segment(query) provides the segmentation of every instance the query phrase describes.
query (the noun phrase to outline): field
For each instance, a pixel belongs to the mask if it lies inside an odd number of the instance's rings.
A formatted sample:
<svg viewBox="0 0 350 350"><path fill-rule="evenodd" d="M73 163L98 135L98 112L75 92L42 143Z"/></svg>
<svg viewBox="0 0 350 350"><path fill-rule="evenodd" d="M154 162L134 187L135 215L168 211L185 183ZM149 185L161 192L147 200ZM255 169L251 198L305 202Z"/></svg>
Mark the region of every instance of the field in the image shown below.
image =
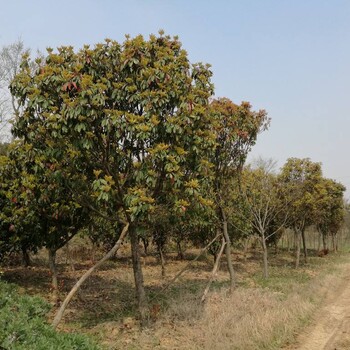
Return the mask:
<svg viewBox="0 0 350 350"><path fill-rule="evenodd" d="M234 263L237 279L237 288L231 296L227 294L228 274L223 261L205 303L201 303L201 298L211 273L213 258L209 255L205 255L199 259L176 281L169 285L172 278L194 258L199 251L191 247L187 248L184 260L179 260L171 248L167 251L166 277L161 277L161 268L155 253L151 250L148 256L143 256L143 268L150 305L151 326L141 331L138 321L135 317L136 309L133 286L133 279L129 248L127 243L113 261L106 262L85 284L71 303L59 328L62 332L75 332L87 334L96 340L105 349L277 349L295 342L295 336L311 319L312 313L321 305L324 298L332 289L336 290L342 281L341 277L349 257L343 253L332 254L318 258L316 250L309 250L309 261L298 269L294 268L292 252L286 248L280 249L276 255L273 248L270 253L270 276L268 280L262 278L261 253L258 248L251 247L245 255L238 249L233 252ZM20 292L43 297L50 301L50 277L45 250L41 252L32 258L32 266L28 268L20 267L13 258L4 266L2 279L20 286ZM80 237L59 253L60 294L62 299L79 277L99 258L101 253ZM47 319L52 320L56 307L53 307Z"/></svg>

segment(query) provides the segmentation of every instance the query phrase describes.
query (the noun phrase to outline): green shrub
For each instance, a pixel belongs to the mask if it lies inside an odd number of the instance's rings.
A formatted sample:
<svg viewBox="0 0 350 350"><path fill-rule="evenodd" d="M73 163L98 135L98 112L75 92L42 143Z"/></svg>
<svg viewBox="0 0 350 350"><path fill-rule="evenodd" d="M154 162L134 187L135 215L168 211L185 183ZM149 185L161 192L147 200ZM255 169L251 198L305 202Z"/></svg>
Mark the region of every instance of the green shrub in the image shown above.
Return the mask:
<svg viewBox="0 0 350 350"><path fill-rule="evenodd" d="M15 286L4 282L0 280L0 346L8 350L59 350L96 350L100 348L85 336L76 334L69 334L56 332L45 320L45 316L51 307L45 301L38 297L32 297L18 294Z"/></svg>

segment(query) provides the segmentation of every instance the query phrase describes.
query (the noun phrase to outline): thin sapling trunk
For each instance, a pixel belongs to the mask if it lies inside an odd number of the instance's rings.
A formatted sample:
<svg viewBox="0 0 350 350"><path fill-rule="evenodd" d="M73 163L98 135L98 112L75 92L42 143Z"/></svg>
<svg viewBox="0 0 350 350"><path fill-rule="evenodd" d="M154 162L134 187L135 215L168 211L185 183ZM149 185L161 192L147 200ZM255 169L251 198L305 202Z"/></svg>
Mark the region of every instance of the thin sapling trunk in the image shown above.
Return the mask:
<svg viewBox="0 0 350 350"><path fill-rule="evenodd" d="M201 302L204 302L209 291L211 285L215 277L220 264L220 260L226 244L224 237L222 239L222 243L218 254L212 270L211 276L205 289L203 295L201 299Z"/></svg>
<svg viewBox="0 0 350 350"><path fill-rule="evenodd" d="M69 303L80 287L91 274L97 269L107 260L113 257L116 252L119 248L123 241L128 231L129 223L123 229L118 240L111 250L98 262L86 272L83 275L79 280L73 287L63 302L54 319L52 325L55 329L58 326Z"/></svg>
<svg viewBox="0 0 350 350"><path fill-rule="evenodd" d="M230 278L230 293L231 291L232 293L235 288L235 276L232 262L231 251L231 243L230 238L228 233L228 229L226 215L223 209L221 209L222 220L223 230L223 235L226 243L225 247L225 251Z"/></svg>
<svg viewBox="0 0 350 350"><path fill-rule="evenodd" d="M295 246L296 254L295 267L298 268L300 264L300 234L299 230L295 230Z"/></svg>
<svg viewBox="0 0 350 350"><path fill-rule="evenodd" d="M56 250L52 249L48 249L49 266L51 274L52 282L51 281L52 287L52 300L54 304L57 304L59 298L58 287L58 273L56 263Z"/></svg>
<svg viewBox="0 0 350 350"><path fill-rule="evenodd" d="M134 226L130 226L129 231L131 244L133 268L136 294L138 305L138 309L140 317L141 326L146 326L148 322L148 316L149 312L148 308L148 304L144 287L144 282L142 269L140 251L139 247L138 238L136 230Z"/></svg>
<svg viewBox="0 0 350 350"><path fill-rule="evenodd" d="M306 264L307 262L307 250L306 243L305 234L305 230L303 230L305 229L301 230L301 234L303 246L304 260Z"/></svg>
<svg viewBox="0 0 350 350"><path fill-rule="evenodd" d="M261 242L263 250L263 274L265 279L267 279L269 277L268 266L268 251L266 242L265 235L261 235Z"/></svg>
<svg viewBox="0 0 350 350"><path fill-rule="evenodd" d="M165 266L165 260L163 251L162 246L159 246L158 249L161 265L161 273L162 277L165 277L166 273Z"/></svg>

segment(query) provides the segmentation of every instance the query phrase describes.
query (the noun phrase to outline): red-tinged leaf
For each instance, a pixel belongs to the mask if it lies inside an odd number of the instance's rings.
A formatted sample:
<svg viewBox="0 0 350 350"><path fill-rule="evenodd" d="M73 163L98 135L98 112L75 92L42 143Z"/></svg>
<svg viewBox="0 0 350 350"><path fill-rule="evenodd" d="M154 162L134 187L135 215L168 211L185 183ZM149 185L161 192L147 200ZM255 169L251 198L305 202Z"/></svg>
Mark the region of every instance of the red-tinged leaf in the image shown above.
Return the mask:
<svg viewBox="0 0 350 350"><path fill-rule="evenodd" d="M62 90L65 91L67 91L68 87L68 84L70 83L66 83L62 86Z"/></svg>

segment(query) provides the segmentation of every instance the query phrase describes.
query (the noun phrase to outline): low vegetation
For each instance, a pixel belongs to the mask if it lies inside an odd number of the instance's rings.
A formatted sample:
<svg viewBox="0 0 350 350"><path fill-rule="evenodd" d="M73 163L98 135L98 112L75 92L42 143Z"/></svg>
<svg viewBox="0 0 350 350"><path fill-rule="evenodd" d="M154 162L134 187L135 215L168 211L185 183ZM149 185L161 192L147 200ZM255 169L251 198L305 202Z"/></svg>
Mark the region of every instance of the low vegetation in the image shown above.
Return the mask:
<svg viewBox="0 0 350 350"><path fill-rule="evenodd" d="M40 350L55 349L59 350L63 349L70 350L74 349L79 350L95 350L99 349L97 345L86 336L67 333L57 332L47 323L46 318L47 314L51 307L48 303L38 296L31 296L19 294L15 286L0 280L0 344L4 349L21 350L35 349Z"/></svg>

